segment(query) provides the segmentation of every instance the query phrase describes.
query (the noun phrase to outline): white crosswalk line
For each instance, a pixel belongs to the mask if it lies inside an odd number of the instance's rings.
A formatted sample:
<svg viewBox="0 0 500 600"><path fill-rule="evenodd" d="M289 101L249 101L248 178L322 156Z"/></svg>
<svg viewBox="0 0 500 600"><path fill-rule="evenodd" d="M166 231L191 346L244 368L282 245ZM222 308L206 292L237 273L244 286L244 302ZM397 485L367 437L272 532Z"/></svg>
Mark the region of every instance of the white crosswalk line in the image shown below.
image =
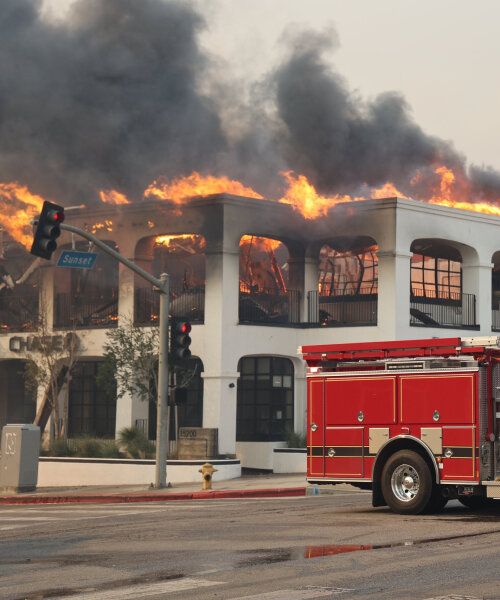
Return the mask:
<svg viewBox="0 0 500 600"><path fill-rule="evenodd" d="M312 600L323 597L330 597L336 593L341 593L348 590L337 591L330 589L293 590L281 590L273 592L242 597L237 598L236 600Z"/></svg>
<svg viewBox="0 0 500 600"><path fill-rule="evenodd" d="M58 600L136 600L160 594L172 593L219 585L223 585L225 582L216 582L191 578L184 578L182 579L144 584L137 584L132 586L110 590L86 592L79 594L72 594L68 596L58 597Z"/></svg>

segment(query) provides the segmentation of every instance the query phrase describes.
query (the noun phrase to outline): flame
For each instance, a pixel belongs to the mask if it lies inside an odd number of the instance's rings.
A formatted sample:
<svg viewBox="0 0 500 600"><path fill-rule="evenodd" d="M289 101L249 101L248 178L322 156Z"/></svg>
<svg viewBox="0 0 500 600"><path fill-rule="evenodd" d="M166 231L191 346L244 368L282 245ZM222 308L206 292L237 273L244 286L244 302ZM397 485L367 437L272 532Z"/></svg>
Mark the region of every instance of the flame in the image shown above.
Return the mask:
<svg viewBox="0 0 500 600"><path fill-rule="evenodd" d="M196 234L175 234L173 235L167 235L159 236L154 239L155 246L163 246L177 250L185 251L191 254L196 254L197 251L205 247L205 239L202 235Z"/></svg>
<svg viewBox="0 0 500 600"><path fill-rule="evenodd" d="M204 176L194 171L192 174L186 177L178 177L173 179L170 183L164 178L160 178L147 188L144 193L144 197L155 197L159 199L167 199L172 201L177 204L181 204L186 198L197 196L204 196L219 193L226 193L262 199L262 196L250 188L246 187L241 183L225 177Z"/></svg>
<svg viewBox="0 0 500 600"><path fill-rule="evenodd" d="M102 202L117 205L129 204L130 202L127 197L123 194L115 190L112 189L108 190L100 190L99 194Z"/></svg>
<svg viewBox="0 0 500 600"><path fill-rule="evenodd" d="M252 246L254 250L264 252L273 252L277 250L282 244L282 242L274 239L257 236L247 235L243 235L240 241L240 248Z"/></svg>
<svg viewBox="0 0 500 600"><path fill-rule="evenodd" d="M325 216L330 208L339 203L363 199L346 196L336 195L332 197L324 197L319 195L304 175L297 175L292 171L280 173L286 178L288 184L288 188L284 196L278 200L279 202L292 205L296 210L300 211L305 218L310 219L315 219L322 216Z"/></svg>
<svg viewBox="0 0 500 600"><path fill-rule="evenodd" d="M2 226L10 235L15 240L21 243L27 248L31 247L33 240L33 236L29 223L31 218L36 217L41 211L44 199L36 194L31 193L27 187L16 182L11 182L7 183L0 183L0 213L3 217L2 222Z"/></svg>
<svg viewBox="0 0 500 600"><path fill-rule="evenodd" d="M101 230L103 231L112 232L113 230L113 224L112 220L106 220L102 223L97 223L91 226L90 229L90 233L94 234Z"/></svg>

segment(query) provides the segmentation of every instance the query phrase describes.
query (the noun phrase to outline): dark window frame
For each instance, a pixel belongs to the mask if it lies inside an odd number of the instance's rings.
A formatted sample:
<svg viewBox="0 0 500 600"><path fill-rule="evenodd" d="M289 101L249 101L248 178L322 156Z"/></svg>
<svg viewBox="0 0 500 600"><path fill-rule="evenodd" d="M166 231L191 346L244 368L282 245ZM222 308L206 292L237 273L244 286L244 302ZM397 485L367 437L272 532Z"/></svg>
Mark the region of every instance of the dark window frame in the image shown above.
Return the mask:
<svg viewBox="0 0 500 600"><path fill-rule="evenodd" d="M272 356L262 355L263 356L242 357L239 362L240 377L238 381L237 392L237 430L236 441L241 442L264 442L285 441L288 430L293 430L294 420L294 365L290 359Z"/></svg>

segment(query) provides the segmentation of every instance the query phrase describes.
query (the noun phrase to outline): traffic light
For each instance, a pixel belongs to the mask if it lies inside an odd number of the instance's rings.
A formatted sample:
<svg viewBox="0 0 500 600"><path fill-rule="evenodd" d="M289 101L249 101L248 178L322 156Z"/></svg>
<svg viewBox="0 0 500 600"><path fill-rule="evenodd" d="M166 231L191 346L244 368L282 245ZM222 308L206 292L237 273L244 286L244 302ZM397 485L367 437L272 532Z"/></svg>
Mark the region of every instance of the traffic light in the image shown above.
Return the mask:
<svg viewBox="0 0 500 600"><path fill-rule="evenodd" d="M50 259L57 246L56 240L60 235L60 225L64 220L64 208L51 202L45 201L39 219L30 253L45 259Z"/></svg>
<svg viewBox="0 0 500 600"><path fill-rule="evenodd" d="M191 339L189 335L191 331L191 325L188 321L174 317L171 320L170 345L170 360L181 360L190 358L191 354L189 347L191 343Z"/></svg>

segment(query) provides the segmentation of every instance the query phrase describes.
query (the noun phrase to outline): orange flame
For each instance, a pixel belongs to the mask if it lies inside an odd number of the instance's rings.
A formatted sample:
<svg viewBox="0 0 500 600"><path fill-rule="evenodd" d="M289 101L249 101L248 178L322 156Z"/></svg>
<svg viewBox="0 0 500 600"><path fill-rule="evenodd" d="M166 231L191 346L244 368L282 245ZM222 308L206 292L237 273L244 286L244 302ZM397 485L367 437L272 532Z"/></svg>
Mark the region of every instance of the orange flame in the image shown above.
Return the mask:
<svg viewBox="0 0 500 600"><path fill-rule="evenodd" d="M280 173L286 178L288 184L288 188L284 196L278 200L279 202L292 205L296 210L300 211L305 218L310 219L315 219L322 216L325 216L330 208L339 203L363 199L346 196L336 195L332 197L324 197L319 195L304 175L297 175L292 171Z"/></svg>
<svg viewBox="0 0 500 600"><path fill-rule="evenodd" d="M0 214L3 216L2 223L3 228L9 233L12 238L26 247L30 249L33 239L31 229L29 223L30 219L37 216L41 211L44 200L43 198L30 192L27 187L16 182L0 183Z"/></svg>
<svg viewBox="0 0 500 600"><path fill-rule="evenodd" d="M156 237L154 241L156 246L164 246L169 248L173 248L185 251L191 254L195 254L197 251L195 248L201 249L205 247L205 239L202 235L196 234L175 234L171 235L165 235Z"/></svg>
<svg viewBox="0 0 500 600"><path fill-rule="evenodd" d="M268 252L273 252L279 248L282 244L282 242L274 239L257 236L247 235L243 235L240 241L240 247L252 246L253 249L257 251Z"/></svg>
<svg viewBox="0 0 500 600"><path fill-rule="evenodd" d="M144 193L144 197L155 197L159 199L167 199L177 204L181 204L185 199L196 196L204 196L219 193L226 193L250 197L254 198L263 199L261 195L237 181L231 180L226 177L203 176L196 172L186 177L178 177L173 179L170 183L164 178L160 178L148 187Z"/></svg>
<svg viewBox="0 0 500 600"><path fill-rule="evenodd" d="M93 234L94 234L99 231L113 232L113 224L112 220L106 220L102 223L97 223L91 226L89 231Z"/></svg>
<svg viewBox="0 0 500 600"><path fill-rule="evenodd" d="M112 204L117 205L129 204L130 202L127 197L123 194L115 190L112 189L108 190L100 190L99 194L102 201L103 202Z"/></svg>

